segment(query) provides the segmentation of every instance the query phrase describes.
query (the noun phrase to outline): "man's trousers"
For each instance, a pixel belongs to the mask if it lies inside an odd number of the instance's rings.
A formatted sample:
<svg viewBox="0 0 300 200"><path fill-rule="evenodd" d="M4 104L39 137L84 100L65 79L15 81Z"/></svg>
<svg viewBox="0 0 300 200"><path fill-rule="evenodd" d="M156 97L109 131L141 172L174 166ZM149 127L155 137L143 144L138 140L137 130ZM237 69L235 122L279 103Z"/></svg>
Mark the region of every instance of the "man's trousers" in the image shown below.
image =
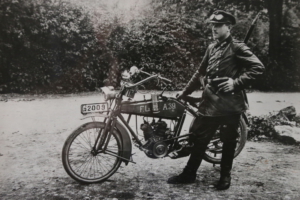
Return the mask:
<svg viewBox="0 0 300 200"><path fill-rule="evenodd" d="M220 138L223 143L221 165L221 175L230 173L234 156L234 154L237 142L237 138L239 135L238 131L239 123L241 115L237 113L237 115L224 116L218 117L212 117L200 116L196 118L190 131L194 134L190 138L190 140L194 145L189 159L186 167L195 174L198 169L204 156L207 146L217 130L220 129Z"/></svg>

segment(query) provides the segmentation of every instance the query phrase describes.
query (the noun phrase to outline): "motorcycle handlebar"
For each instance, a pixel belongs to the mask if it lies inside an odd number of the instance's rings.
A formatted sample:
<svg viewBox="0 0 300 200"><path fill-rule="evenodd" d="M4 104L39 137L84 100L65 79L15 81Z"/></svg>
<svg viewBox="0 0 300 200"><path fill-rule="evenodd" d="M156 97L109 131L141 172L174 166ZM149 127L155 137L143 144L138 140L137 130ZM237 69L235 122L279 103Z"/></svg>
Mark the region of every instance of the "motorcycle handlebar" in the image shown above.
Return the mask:
<svg viewBox="0 0 300 200"><path fill-rule="evenodd" d="M147 78L132 85L128 86L126 86L127 89L131 89L144 83L152 79L157 78L158 78L158 75L153 75L149 77L147 77Z"/></svg>
<svg viewBox="0 0 300 200"><path fill-rule="evenodd" d="M165 81L169 83L173 83L172 82L171 80L158 75L158 78ZM143 67L138 71L145 74L149 76L151 76L151 74L147 72L143 71Z"/></svg>
<svg viewBox="0 0 300 200"><path fill-rule="evenodd" d="M152 75L148 73L141 70L140 71L140 72L146 74L150 76L146 78L145 79L138 82L132 85L128 86L125 87L129 89L130 89L143 84L144 83L150 81L152 79L160 79L166 82L171 83L172 83L172 81L166 78L162 77L159 75Z"/></svg>

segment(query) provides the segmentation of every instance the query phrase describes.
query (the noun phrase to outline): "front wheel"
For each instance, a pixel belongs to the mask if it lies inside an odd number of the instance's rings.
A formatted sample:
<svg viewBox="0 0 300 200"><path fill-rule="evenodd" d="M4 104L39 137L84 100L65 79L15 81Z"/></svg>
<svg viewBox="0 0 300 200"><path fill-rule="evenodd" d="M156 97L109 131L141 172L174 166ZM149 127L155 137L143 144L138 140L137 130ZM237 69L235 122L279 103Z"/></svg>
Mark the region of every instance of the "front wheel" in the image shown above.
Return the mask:
<svg viewBox="0 0 300 200"><path fill-rule="evenodd" d="M122 143L120 138L116 131L113 132L108 143L107 149L105 152L101 152L95 153L94 147L96 139L98 135L103 136L103 130L106 124L102 122L91 122L85 124L81 126L72 133L67 139L63 147L62 152L62 159L63 165L67 173L74 179L79 182L84 183L94 183L101 182L107 179L115 173L119 167L121 163L121 159L116 156L121 156Z"/></svg>
<svg viewBox="0 0 300 200"><path fill-rule="evenodd" d="M204 158L207 162L215 164L219 164L221 163L222 151L222 146L223 144L220 139L220 134L218 129L215 135L208 145L208 147L205 153ZM237 139L237 145L235 151L234 157L238 156L244 147L247 139L247 126L245 120L241 117L238 130L239 136Z"/></svg>

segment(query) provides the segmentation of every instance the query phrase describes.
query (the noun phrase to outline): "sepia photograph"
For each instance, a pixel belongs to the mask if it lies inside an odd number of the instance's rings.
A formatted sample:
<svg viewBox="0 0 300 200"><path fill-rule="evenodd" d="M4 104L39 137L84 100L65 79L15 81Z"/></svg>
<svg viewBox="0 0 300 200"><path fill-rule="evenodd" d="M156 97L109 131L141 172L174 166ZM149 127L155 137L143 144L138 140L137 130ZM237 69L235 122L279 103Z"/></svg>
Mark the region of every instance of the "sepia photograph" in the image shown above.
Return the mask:
<svg viewBox="0 0 300 200"><path fill-rule="evenodd" d="M161 200L300 200L300 0L0 0L0 200L7 200L142 200L146 199Z"/></svg>

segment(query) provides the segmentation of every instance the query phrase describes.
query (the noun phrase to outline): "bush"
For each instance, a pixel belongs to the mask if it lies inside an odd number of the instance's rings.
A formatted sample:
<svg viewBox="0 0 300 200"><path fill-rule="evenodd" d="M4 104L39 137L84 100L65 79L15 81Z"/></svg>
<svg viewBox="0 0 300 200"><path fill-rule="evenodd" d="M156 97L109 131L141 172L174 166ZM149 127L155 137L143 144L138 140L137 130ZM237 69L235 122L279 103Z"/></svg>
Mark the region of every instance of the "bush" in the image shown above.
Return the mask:
<svg viewBox="0 0 300 200"><path fill-rule="evenodd" d="M1 21L0 28L0 36L1 83L2 92L18 92L22 93L35 92L70 92L91 90L102 85L102 82L107 73L108 63L103 63L99 66L100 60L100 55L105 53L106 50L102 48L98 41L89 17L82 8L75 7L70 4L60 1L53 1L45 0L41 1L9 0L3 0L0 4L0 17Z"/></svg>
<svg viewBox="0 0 300 200"><path fill-rule="evenodd" d="M274 126L276 122L275 122L272 120L271 120L270 116L266 115L268 116L258 116L250 117L249 120L250 124L248 134L248 139L253 140L254 138L254 140L262 136L271 137L275 136L275 133Z"/></svg>
<svg viewBox="0 0 300 200"><path fill-rule="evenodd" d="M294 121L291 121L283 114L279 112L278 114L271 113L268 115L258 116L254 116L248 117L249 123L248 139L251 140L255 140L261 137L266 137L273 138L276 136L276 132L274 128L275 126L284 125L288 125L293 126L295 125L299 127L300 123L299 122L299 116L297 116L292 119Z"/></svg>

